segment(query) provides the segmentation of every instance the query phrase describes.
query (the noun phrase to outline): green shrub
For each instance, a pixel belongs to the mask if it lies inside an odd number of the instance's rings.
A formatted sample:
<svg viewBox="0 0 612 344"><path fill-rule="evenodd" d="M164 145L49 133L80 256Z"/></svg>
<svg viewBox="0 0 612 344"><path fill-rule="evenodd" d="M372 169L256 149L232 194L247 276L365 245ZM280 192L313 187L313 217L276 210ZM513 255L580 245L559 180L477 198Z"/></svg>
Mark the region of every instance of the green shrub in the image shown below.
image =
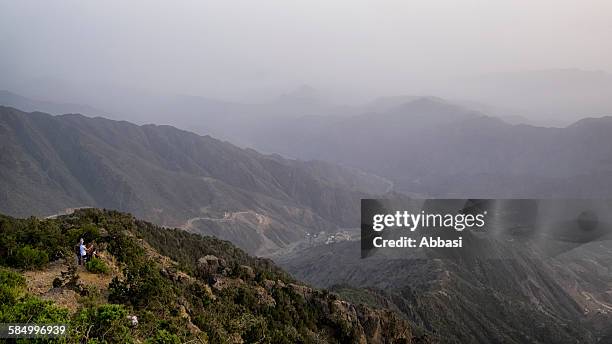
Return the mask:
<svg viewBox="0 0 612 344"><path fill-rule="evenodd" d="M17 273L12 271L0 268L0 304L7 305L14 304L17 300L22 295L26 285L24 277Z"/></svg>
<svg viewBox="0 0 612 344"><path fill-rule="evenodd" d="M145 308L149 309L156 307L163 309L169 304L173 303L173 292L170 281L163 277L160 273L158 266L152 261L148 261L135 265L128 266L124 270L124 279L113 278L109 286L109 301L120 303L128 303L139 309Z"/></svg>
<svg viewBox="0 0 612 344"><path fill-rule="evenodd" d="M91 224L84 224L78 228L72 229L67 233L67 238L69 243L72 243L72 245L76 245L81 238L86 242L98 241L100 237L100 231L95 225Z"/></svg>
<svg viewBox="0 0 612 344"><path fill-rule="evenodd" d="M124 321L127 315L127 311L123 305L111 304L106 304L101 306L97 308L96 323L103 325L110 325L117 321L125 322Z"/></svg>
<svg viewBox="0 0 612 344"><path fill-rule="evenodd" d="M85 266L88 271L97 274L107 274L110 270L108 266L101 259L94 257L92 258L86 262Z"/></svg>
<svg viewBox="0 0 612 344"><path fill-rule="evenodd" d="M22 275L18 273L4 268L0 268L0 285L4 285L10 287L25 287L25 279Z"/></svg>
<svg viewBox="0 0 612 344"><path fill-rule="evenodd" d="M81 310L78 314L73 324L74 329L79 329L83 333L89 330L89 339L97 339L101 342L116 343L128 343L133 342L129 327L127 317L128 313L123 305L113 304L105 304L95 308L86 308Z"/></svg>
<svg viewBox="0 0 612 344"><path fill-rule="evenodd" d="M141 262L144 255L144 250L133 238L128 236L123 233L119 233L112 236L108 246L108 250L111 254L115 256L119 262L129 264L127 265L137 264Z"/></svg>
<svg viewBox="0 0 612 344"><path fill-rule="evenodd" d="M12 259L16 267L27 269L36 268L41 268L46 265L49 261L49 257L47 252L34 248L29 245L25 245L20 247L16 249L13 255Z"/></svg>
<svg viewBox="0 0 612 344"><path fill-rule="evenodd" d="M23 323L27 322L34 323L67 323L69 319L69 313L67 309L61 308L55 305L52 301L42 300L36 297L30 296L26 296L11 304L7 304L0 306L0 322L5 323Z"/></svg>
<svg viewBox="0 0 612 344"><path fill-rule="evenodd" d="M181 342L180 338L176 335L171 333L166 330L162 329L163 330L160 330L156 333L155 337L151 338L146 341L147 344L180 344Z"/></svg>

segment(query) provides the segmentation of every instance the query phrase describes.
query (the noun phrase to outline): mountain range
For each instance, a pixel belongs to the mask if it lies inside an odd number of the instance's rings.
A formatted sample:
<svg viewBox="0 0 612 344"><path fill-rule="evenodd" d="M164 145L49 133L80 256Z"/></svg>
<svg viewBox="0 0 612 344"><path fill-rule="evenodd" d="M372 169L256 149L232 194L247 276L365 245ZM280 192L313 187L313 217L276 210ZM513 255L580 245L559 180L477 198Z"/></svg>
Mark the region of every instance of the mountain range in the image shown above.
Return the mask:
<svg viewBox="0 0 612 344"><path fill-rule="evenodd" d="M321 160L356 168L385 178L393 182L397 190L409 194L438 197L609 197L609 189L600 186L610 184L612 150L606 138L612 121L610 117L586 118L567 126L558 128L513 123L522 121L516 117L491 117L488 111L492 108L472 102L455 102L435 97L391 97L381 98L361 107L336 107L326 102L311 88L304 86L267 104L243 104L218 101L200 97L145 97L142 101L151 100L146 108L136 107L141 115L133 115L126 118L139 118L150 112L152 122L162 113L173 113L172 119L166 116L166 121L201 134L207 133L265 152L272 152L303 160ZM30 110L36 101L14 101L15 95L7 98L7 104L26 104ZM52 108L45 101L39 108Z"/></svg>
<svg viewBox="0 0 612 344"><path fill-rule="evenodd" d="M357 227L359 199L387 192L391 187L386 180L356 170L322 162L307 162L285 159L277 155L263 155L249 149L242 149L209 136L201 136L171 127L151 125L140 126L124 122L73 115L54 116L42 113L26 113L9 107L0 107L0 172L3 182L0 186L0 211L14 216L51 215L69 208L92 206L127 211L162 225L183 226L192 231L213 234L232 241L251 252L262 253L284 247L301 239L308 233L333 232L340 227Z"/></svg>
<svg viewBox="0 0 612 344"><path fill-rule="evenodd" d="M612 120L608 117L584 119L562 129L513 124L472 109L435 97L403 97L382 100L365 113L347 116L293 116L254 128L251 139L263 150L300 158L309 162L260 153L206 136L202 136L168 126L142 125L78 115L53 116L39 112L29 113L0 106L0 175L6 183L0 185L0 211L16 216L49 215L71 208L90 206L126 210L162 225L177 226L199 234L209 234L226 239L257 255L270 255L295 276L318 287L331 288L348 300L393 311L440 342L509 343L606 343L612 336L610 325L612 277L609 272L610 242L591 243L557 258L543 257L533 250L510 243L499 246L511 259L494 261L467 256L458 261L436 260L390 260L360 259L357 241L307 245L306 236L358 227L358 199L372 197L406 197L392 193L397 190L411 196L434 197L569 197L604 198L610 195L612 176Z"/></svg>
<svg viewBox="0 0 612 344"><path fill-rule="evenodd" d="M394 182L398 191L432 197L519 198L558 197L610 197L612 188L602 186L612 184L612 142L608 139L612 134L612 117L586 118L564 128L554 128L510 124L502 120L435 97L421 97L407 102L384 113L370 113L326 122L311 130L306 125L282 127L307 128L306 130L272 130L278 135L264 135L258 146L266 150L275 148L279 153L304 159L320 159L358 168L384 177Z"/></svg>

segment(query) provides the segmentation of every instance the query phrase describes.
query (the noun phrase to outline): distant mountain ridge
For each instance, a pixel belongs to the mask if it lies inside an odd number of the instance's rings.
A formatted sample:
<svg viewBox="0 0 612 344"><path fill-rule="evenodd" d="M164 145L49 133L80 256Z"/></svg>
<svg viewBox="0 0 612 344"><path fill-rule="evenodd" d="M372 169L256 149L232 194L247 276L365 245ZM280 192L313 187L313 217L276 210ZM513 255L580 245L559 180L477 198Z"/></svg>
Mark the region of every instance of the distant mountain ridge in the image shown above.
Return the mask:
<svg viewBox="0 0 612 344"><path fill-rule="evenodd" d="M129 121L139 125L151 123L172 125L178 128L229 141L243 147L253 147L254 138L274 122L310 116L340 117L360 113L359 107L336 105L328 101L315 89L307 85L303 85L293 90L271 99L257 102L241 102L217 99L198 95L157 93L111 84L75 84L65 81L45 78L34 80L29 86L17 87L14 93L8 92L10 96L4 97L0 93L0 104L28 111L39 111L53 114L78 113L91 117L102 116L112 119ZM64 106L65 102L91 105L81 109L76 106ZM38 99L51 99L55 102L42 101Z"/></svg>
<svg viewBox="0 0 612 344"><path fill-rule="evenodd" d="M16 216L49 215L70 207L91 206L129 211L157 223L174 226L184 225L191 219L191 230L215 235L231 240L251 252L261 253L279 248L302 238L309 232L327 231L332 232L338 227L357 226L359 198L387 191L390 185L384 180L358 171L321 162L302 162L242 149L208 136L201 136L168 126L146 125L142 126L99 118L89 118L79 115L53 116L41 113L25 113L12 108L0 107L0 176L4 182L0 186L0 211Z"/></svg>
<svg viewBox="0 0 612 344"><path fill-rule="evenodd" d="M607 115L612 114L612 74L601 70L588 70L573 68L558 68L499 73L493 73L457 80L441 87L447 90L440 90L441 94L473 100L496 106L502 109L510 109L531 119L553 123L571 123L580 118ZM509 114L507 110L501 110L502 113Z"/></svg>
<svg viewBox="0 0 612 344"><path fill-rule="evenodd" d="M552 128L509 124L497 118L431 97L415 99L384 113L370 113L354 116L319 126L316 131L290 132L276 137L269 134L262 147L266 150L279 146L280 153L304 159L320 159L358 168L393 180L398 191L438 197L481 197L485 198L532 197L612 197L612 189L600 187L612 184L612 117L583 119L565 128Z"/></svg>
<svg viewBox="0 0 612 344"><path fill-rule="evenodd" d="M101 115L102 111L87 105L68 103L61 103L37 100L29 98L4 90L0 90L0 105L12 107L28 112L38 111L45 112L56 115L71 113L83 113L91 115Z"/></svg>

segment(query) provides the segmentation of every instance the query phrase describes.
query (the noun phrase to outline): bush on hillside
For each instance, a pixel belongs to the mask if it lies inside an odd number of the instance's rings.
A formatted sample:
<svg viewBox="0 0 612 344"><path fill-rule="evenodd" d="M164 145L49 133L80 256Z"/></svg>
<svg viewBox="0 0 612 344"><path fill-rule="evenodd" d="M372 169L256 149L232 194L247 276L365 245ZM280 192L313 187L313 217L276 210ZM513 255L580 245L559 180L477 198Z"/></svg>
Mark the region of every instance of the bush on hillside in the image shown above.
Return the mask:
<svg viewBox="0 0 612 344"><path fill-rule="evenodd" d="M83 333L88 333L88 337L101 339L102 342L113 343L130 343L134 341L130 332L128 316L128 312L123 305L115 304L105 304L95 308L86 308L81 310L77 315L73 323L73 330Z"/></svg>
<svg viewBox="0 0 612 344"><path fill-rule="evenodd" d="M146 344L181 344L181 340L178 336L167 331L162 329L163 330L160 330L156 333L155 337L151 338L146 341Z"/></svg>
<svg viewBox="0 0 612 344"><path fill-rule="evenodd" d="M0 268L0 304L4 305L11 304L15 303L22 293L26 286L24 277L17 273L6 269Z"/></svg>
<svg viewBox="0 0 612 344"><path fill-rule="evenodd" d="M85 266L88 271L97 274L105 274L109 273L110 269L109 268L105 263L105 262L98 258L94 257L92 258L86 262Z"/></svg>
<svg viewBox="0 0 612 344"><path fill-rule="evenodd" d="M12 260L15 266L20 268L27 269L31 269L33 268L38 269L43 267L49 262L49 258L48 253L44 251L37 248L31 247L30 245L26 245L20 247L16 249L12 257Z"/></svg>
<svg viewBox="0 0 612 344"><path fill-rule="evenodd" d="M66 236L67 238L67 242L77 244L81 238L86 242L98 241L100 238L100 232L98 228L92 224L84 224L79 227L69 230Z"/></svg>

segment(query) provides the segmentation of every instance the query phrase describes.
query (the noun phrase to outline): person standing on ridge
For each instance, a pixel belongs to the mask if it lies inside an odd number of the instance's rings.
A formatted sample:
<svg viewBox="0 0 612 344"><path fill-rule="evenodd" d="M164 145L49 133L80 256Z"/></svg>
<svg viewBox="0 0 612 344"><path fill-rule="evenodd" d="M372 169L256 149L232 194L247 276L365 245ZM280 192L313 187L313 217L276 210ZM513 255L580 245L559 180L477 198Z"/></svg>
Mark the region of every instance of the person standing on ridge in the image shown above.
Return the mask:
<svg viewBox="0 0 612 344"><path fill-rule="evenodd" d="M87 253L86 246L85 246L83 238L81 238L79 244L79 265L83 265L85 262Z"/></svg>

